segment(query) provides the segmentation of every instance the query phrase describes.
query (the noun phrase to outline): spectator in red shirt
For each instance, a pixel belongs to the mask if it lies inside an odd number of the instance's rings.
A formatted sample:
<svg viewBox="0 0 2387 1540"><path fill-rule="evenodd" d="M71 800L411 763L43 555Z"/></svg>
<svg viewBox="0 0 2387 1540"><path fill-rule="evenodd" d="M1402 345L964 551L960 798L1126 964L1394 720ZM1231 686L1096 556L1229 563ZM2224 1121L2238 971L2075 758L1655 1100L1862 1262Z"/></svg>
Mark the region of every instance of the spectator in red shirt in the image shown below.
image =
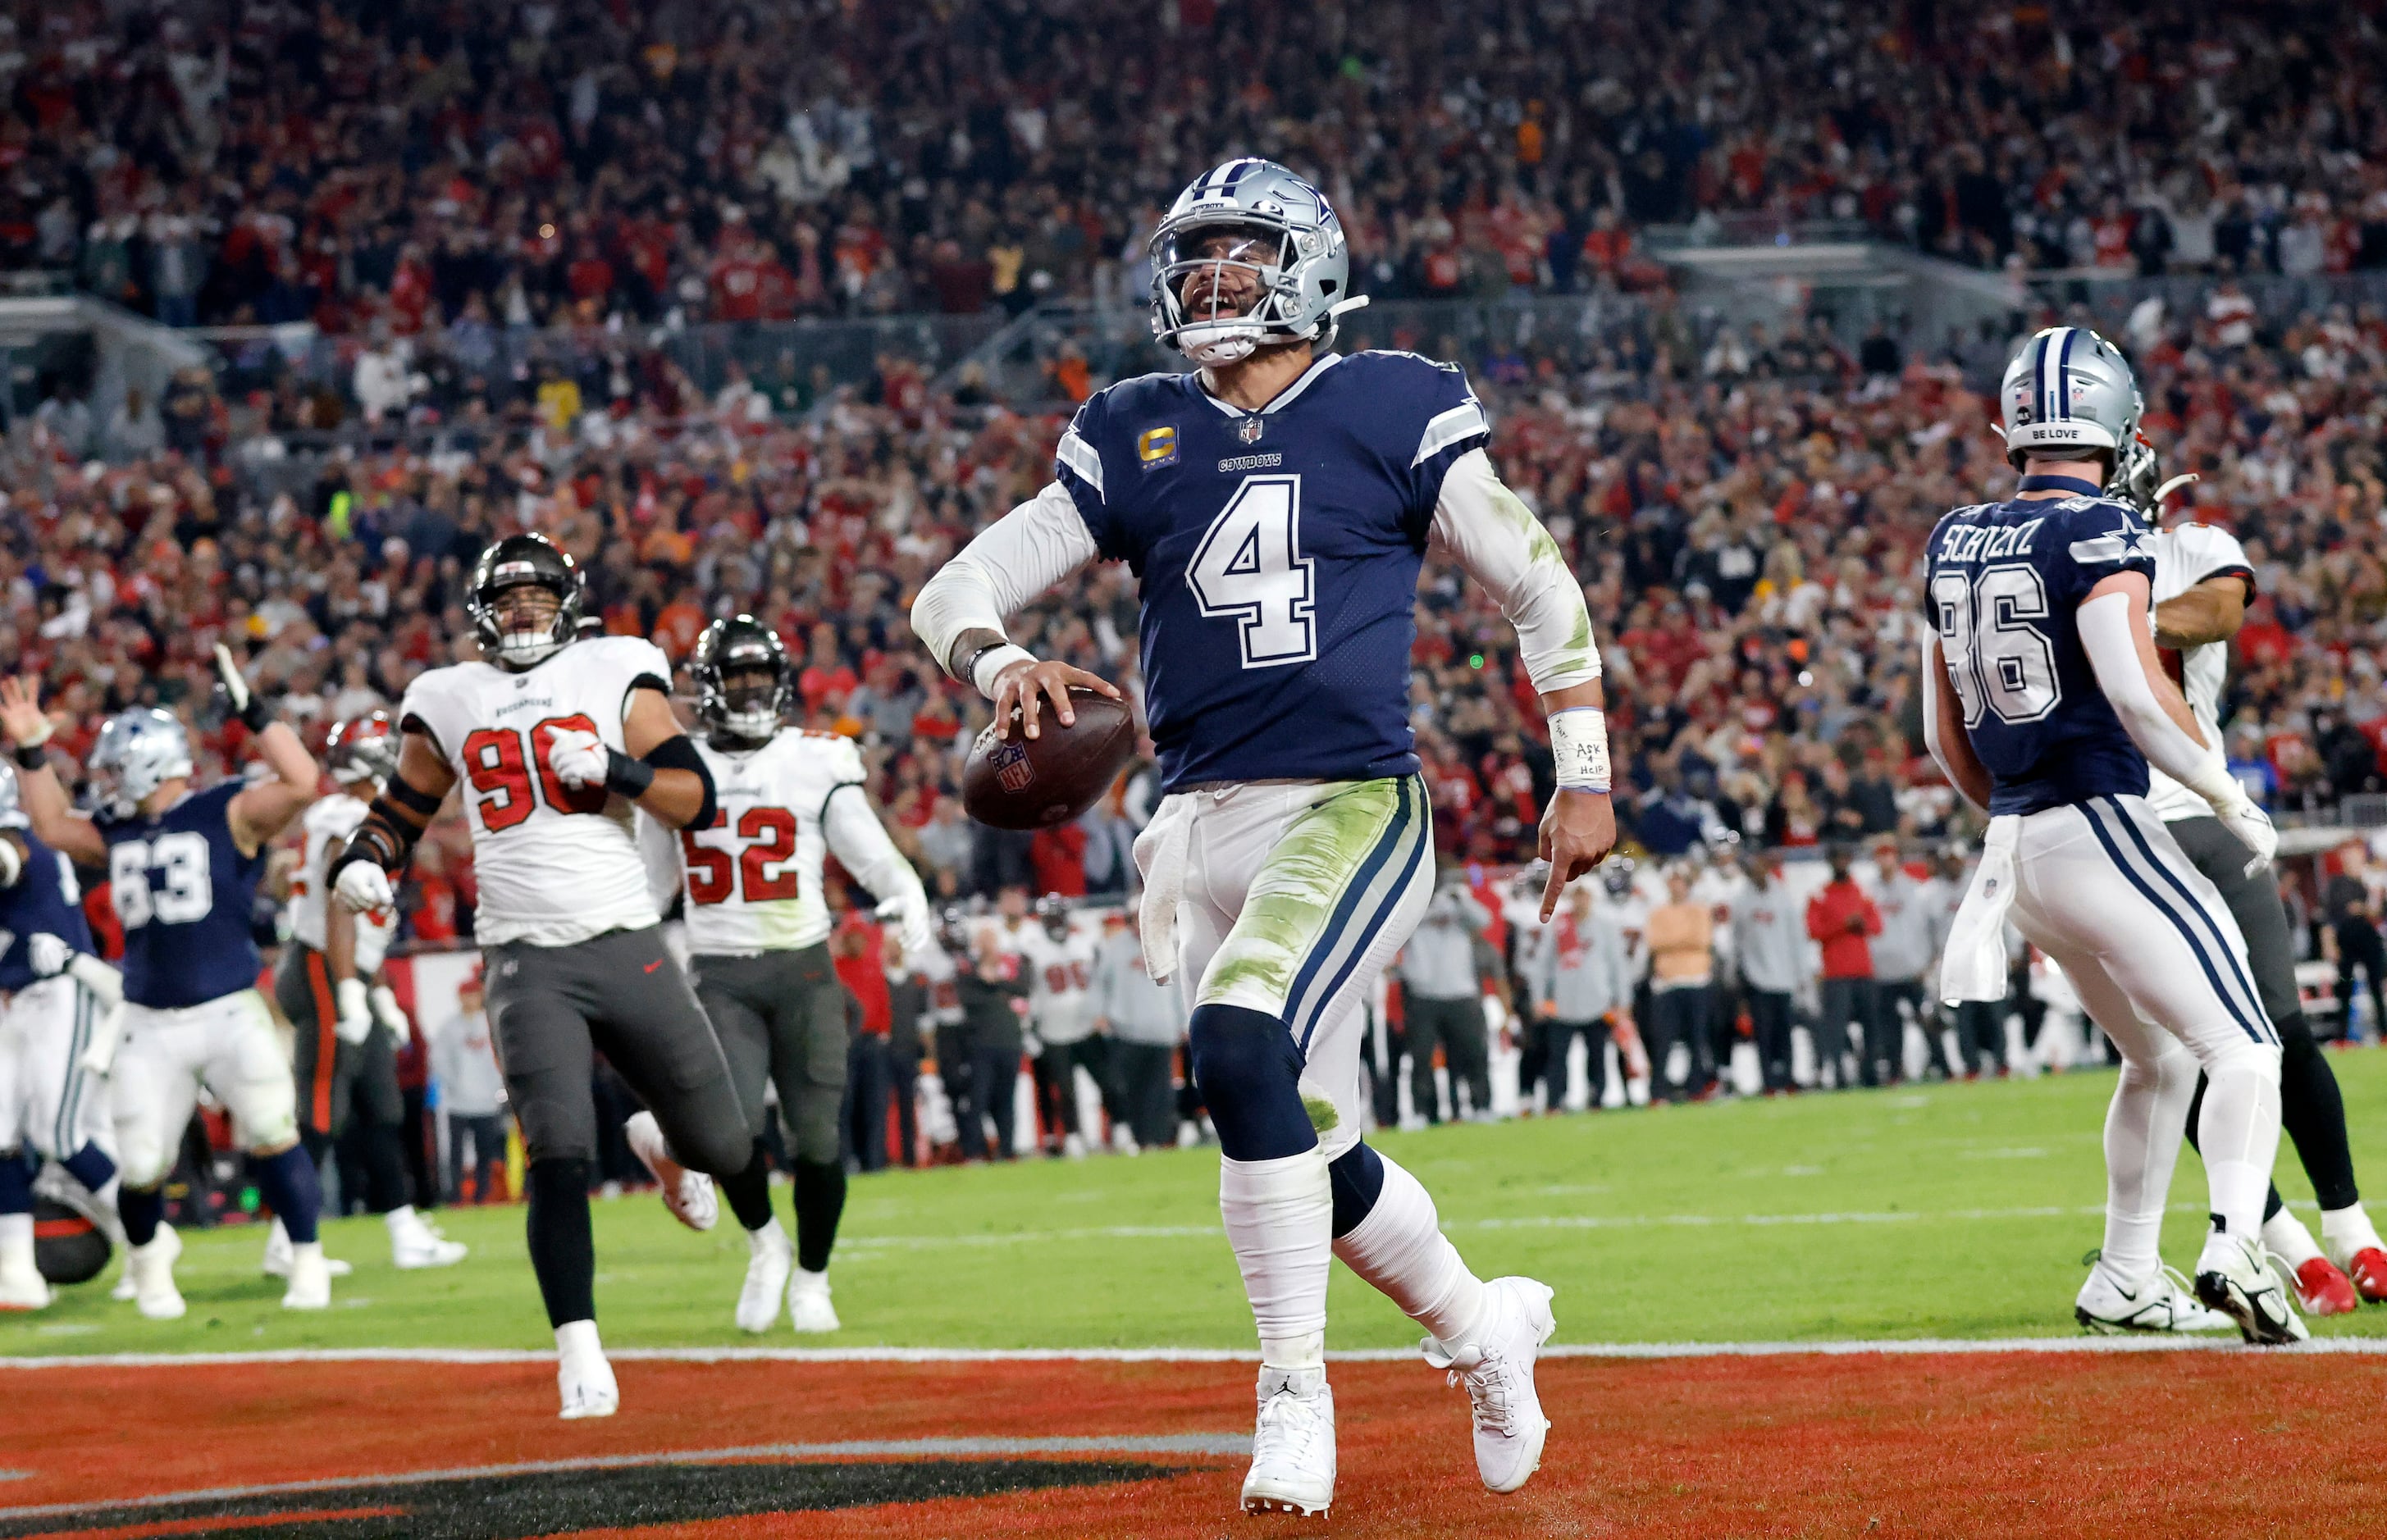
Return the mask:
<svg viewBox="0 0 2387 1540"><path fill-rule="evenodd" d="M1870 1088L1887 1079L1891 1069L1881 1021L1867 937L1880 933L1882 923L1877 909L1850 876L1851 854L1846 846L1835 846L1830 854L1831 880L1811 899L1807 912L1808 933L1822 948L1821 1005L1818 1041L1819 1073L1838 1085L1847 1085L1860 1067L1848 1029L1852 1022L1863 1034L1863 1082Z"/></svg>
<svg viewBox="0 0 2387 1540"><path fill-rule="evenodd" d="M1084 856L1088 839L1083 826L1074 822L1058 827L1040 829L1031 837L1029 860L1039 895L1082 897L1086 891Z"/></svg>

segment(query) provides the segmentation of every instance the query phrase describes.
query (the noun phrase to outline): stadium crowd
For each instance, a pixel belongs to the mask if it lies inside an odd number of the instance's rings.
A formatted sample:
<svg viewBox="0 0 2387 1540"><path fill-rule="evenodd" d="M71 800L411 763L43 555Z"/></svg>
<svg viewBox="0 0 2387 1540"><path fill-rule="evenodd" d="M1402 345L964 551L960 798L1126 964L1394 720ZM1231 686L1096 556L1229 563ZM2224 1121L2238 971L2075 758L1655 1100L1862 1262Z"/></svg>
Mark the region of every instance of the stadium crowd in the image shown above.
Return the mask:
<svg viewBox="0 0 2387 1540"><path fill-rule="evenodd" d="M2318 273L2387 265L2387 119L2374 98L2382 33L2324 6L2083 6L1962 13L1883 0L1794 0L1762 12L1722 5L1261 6L1226 0L917 6L779 0L726 7L555 0L458 7L411 0L370 7L33 5L1 9L0 268L44 267L172 324L312 322L325 332L414 334L630 318L699 321L1001 308L1138 291L1141 239L1186 173L1225 145L1331 170L1329 183L1379 297L1650 286L1661 275L1639 248L1651 226L1833 220L1978 266Z"/></svg>

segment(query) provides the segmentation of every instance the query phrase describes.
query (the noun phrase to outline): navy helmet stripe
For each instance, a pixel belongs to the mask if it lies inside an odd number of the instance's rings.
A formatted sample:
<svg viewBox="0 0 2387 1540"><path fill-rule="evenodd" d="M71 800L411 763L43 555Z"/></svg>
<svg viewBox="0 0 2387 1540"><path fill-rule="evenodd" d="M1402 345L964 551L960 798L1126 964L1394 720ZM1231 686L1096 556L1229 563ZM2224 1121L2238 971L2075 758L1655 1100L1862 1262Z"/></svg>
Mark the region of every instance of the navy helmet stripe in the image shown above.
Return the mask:
<svg viewBox="0 0 2387 1540"><path fill-rule="evenodd" d="M2071 416L2069 406L2069 359L2078 334L2077 330L2065 329L2059 358L2052 406L2056 416L2068 420Z"/></svg>
<svg viewBox="0 0 2387 1540"><path fill-rule="evenodd" d="M2260 1005L2260 997L2224 933L2208 910L2168 864L2159 859L2127 809L2108 798L2116 818L2146 861L2176 892L2218 949L2231 980L2239 991L2232 1002L2252 1013L2262 1025L2269 1027L2268 1017Z"/></svg>
<svg viewBox="0 0 2387 1540"><path fill-rule="evenodd" d="M2049 338L2045 333L2037 338L2033 351L2032 410L2041 422L2048 416L2045 367Z"/></svg>
<svg viewBox="0 0 2387 1540"><path fill-rule="evenodd" d="M2226 989L2204 945L2192 929L2130 865L2103 825L2094 802L2080 803L2088 826L2116 868L2153 907L2170 922L2192 953L2215 993L2234 1021L2258 1044L2267 1041L2265 1035L2249 1023Z"/></svg>

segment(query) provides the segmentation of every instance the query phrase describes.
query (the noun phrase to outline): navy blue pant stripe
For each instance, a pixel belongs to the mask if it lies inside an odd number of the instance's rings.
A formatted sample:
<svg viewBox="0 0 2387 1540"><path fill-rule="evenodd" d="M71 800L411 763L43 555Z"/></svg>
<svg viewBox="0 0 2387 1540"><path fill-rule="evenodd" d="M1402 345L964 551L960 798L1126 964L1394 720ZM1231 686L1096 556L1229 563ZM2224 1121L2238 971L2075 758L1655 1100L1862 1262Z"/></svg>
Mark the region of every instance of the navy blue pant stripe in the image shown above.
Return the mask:
<svg viewBox="0 0 2387 1540"><path fill-rule="evenodd" d="M1405 777L1397 783L1396 812L1346 890L1288 991L1285 1008L1286 1021L1306 1052L1307 1032L1296 1025L1302 1018L1305 997L1333 947L1333 942L1351 922L1376 874L1390 861L1414 817L1411 778Z"/></svg>
<svg viewBox="0 0 2387 1540"><path fill-rule="evenodd" d="M2081 808L2089 827L2115 865L2143 898L2173 925L2196 958L2216 994L2235 1022L2257 1043L2266 1043L2266 1035L2248 1023L2242 1012L2229 995L2198 936L2167 903L2130 866L2100 819L2093 803L2082 803Z"/></svg>
<svg viewBox="0 0 2387 1540"><path fill-rule="evenodd" d="M2259 992L2254 988L2245 968L2241 967L2237 953L2208 911L2169 865L2157 858L2142 832L2124 808L2108 798L2116 819L2147 862L2180 898L2194 919L2200 921L2219 952L2228 973L2240 988L2236 1003L2253 1011L2256 1020L2267 1028L2271 1025L2261 1008Z"/></svg>
<svg viewBox="0 0 2387 1540"><path fill-rule="evenodd" d="M69 1041L67 1081L61 1096L52 1135L52 1155L61 1160L76 1152L69 1142L79 1122L79 1105L83 1094L86 1071L81 1060L88 1045L92 1012L90 992L77 983L69 986L74 991L75 1009Z"/></svg>
<svg viewBox="0 0 2387 1540"><path fill-rule="evenodd" d="M1422 831L1411 843L1410 852L1396 881L1392 885L1362 936L1347 953L1322 992L1318 995L1318 1009L1301 1030L1300 1042L1305 1054L1311 1035L1327 1003L1342 989L1408 891L1432 842L1429 835Z"/></svg>

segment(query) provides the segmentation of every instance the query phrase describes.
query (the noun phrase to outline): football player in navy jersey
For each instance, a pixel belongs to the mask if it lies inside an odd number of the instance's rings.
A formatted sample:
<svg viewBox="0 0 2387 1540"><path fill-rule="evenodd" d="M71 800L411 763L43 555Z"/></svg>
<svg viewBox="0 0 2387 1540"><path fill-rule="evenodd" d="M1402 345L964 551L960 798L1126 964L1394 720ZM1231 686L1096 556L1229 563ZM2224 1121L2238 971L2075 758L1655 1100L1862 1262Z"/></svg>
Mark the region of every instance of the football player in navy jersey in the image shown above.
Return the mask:
<svg viewBox="0 0 2387 1540"><path fill-rule="evenodd" d="M181 1244L162 1219L161 1184L170 1172L202 1084L229 1110L260 1192L294 1242L285 1308L321 1309L330 1306L330 1276L316 1232L320 1200L316 1169L298 1142L290 1066L257 983L261 965L249 923L269 846L314 800L320 773L297 736L252 694L225 649L217 651L226 696L250 730L271 776L249 786L238 777L195 791L189 739L181 721L160 710L129 709L106 723L88 766L113 790L113 801L90 818L75 814L44 749L53 730L32 678L0 681L0 727L15 743L23 804L36 836L79 864L108 871L112 906L125 934L123 1028L111 1075L122 1184L119 1199L137 1308L148 1319L179 1319L185 1307L171 1273Z"/></svg>
<svg viewBox="0 0 2387 1540"><path fill-rule="evenodd" d="M2201 799L2255 865L2268 861L2277 842L2271 826L2203 738L2196 719L2157 656L2150 620L2156 550L2137 509L2105 490L2138 434L2141 400L2128 362L2094 332L2060 326L2038 334L2009 366L2001 393L2010 460L2023 473L2014 499L1951 511L1928 541L1926 739L1955 788L1991 816L1981 862L1946 943L1941 995L1951 1000L2002 999L2006 987L2002 928L2007 916L2064 970L2125 1060L2104 1130L2109 1184L2103 1248L2076 1303L2076 1318L2089 1330L2174 1331L2211 1324L2169 1281L2155 1249L2190 1092L2201 1067L2209 1081L2199 1121L2213 1221L2193 1281L2199 1301L2235 1322L2248 1342L2282 1343L2305 1335L2285 1288L2264 1258L2259 1231L2280 1127L2280 1042L2253 979L2242 938L2219 890L2184 854L2148 801L2150 763Z"/></svg>
<svg viewBox="0 0 2387 1540"><path fill-rule="evenodd" d="M87 1059L122 994L117 973L97 958L71 865L34 836L22 811L14 770L0 764L0 1309L41 1308L51 1296L36 1263L32 1179L38 1158L54 1159L80 1182L105 1211L112 1206L116 1165L109 1154L107 1084Z"/></svg>
<svg viewBox="0 0 2387 1540"><path fill-rule="evenodd" d="M1118 695L1107 682L1010 643L1006 617L1091 562L1125 560L1140 579L1147 710L1167 795L1135 852L1146 883L1140 928L1152 977L1180 976L1189 1001L1192 1066L1221 1142L1220 1205L1262 1341L1258 1421L1244 1507L1322 1511L1334 1495L1333 1420L1323 1360L1328 1261L1336 1255L1425 1327L1427 1362L1457 1371L1471 1394L1478 1472L1493 1491L1515 1491L1537 1468L1547 1427L1532 1380L1536 1350L1553 1331L1549 1288L1528 1279L1478 1280L1441 1233L1433 1203L1414 1178L1362 1143L1358 1066L1363 1000L1424 911L1433 884L1430 814L1408 716L1415 587L1428 546L1438 543L1499 601L1548 718L1560 785L1542 823L1546 919L1565 883L1590 869L1614 843L1598 653L1580 585L1529 509L1499 482L1484 451L1490 425L1459 369L1401 352L1330 353L1337 315L1356 307L1343 228L1322 193L1281 165L1246 158L1216 167L1181 195L1153 237L1155 334L1199 367L1121 382L1091 398L1058 442L1055 481L983 534L924 586L912 622L936 657L1036 737L1044 709L1072 722L1071 687Z"/></svg>

